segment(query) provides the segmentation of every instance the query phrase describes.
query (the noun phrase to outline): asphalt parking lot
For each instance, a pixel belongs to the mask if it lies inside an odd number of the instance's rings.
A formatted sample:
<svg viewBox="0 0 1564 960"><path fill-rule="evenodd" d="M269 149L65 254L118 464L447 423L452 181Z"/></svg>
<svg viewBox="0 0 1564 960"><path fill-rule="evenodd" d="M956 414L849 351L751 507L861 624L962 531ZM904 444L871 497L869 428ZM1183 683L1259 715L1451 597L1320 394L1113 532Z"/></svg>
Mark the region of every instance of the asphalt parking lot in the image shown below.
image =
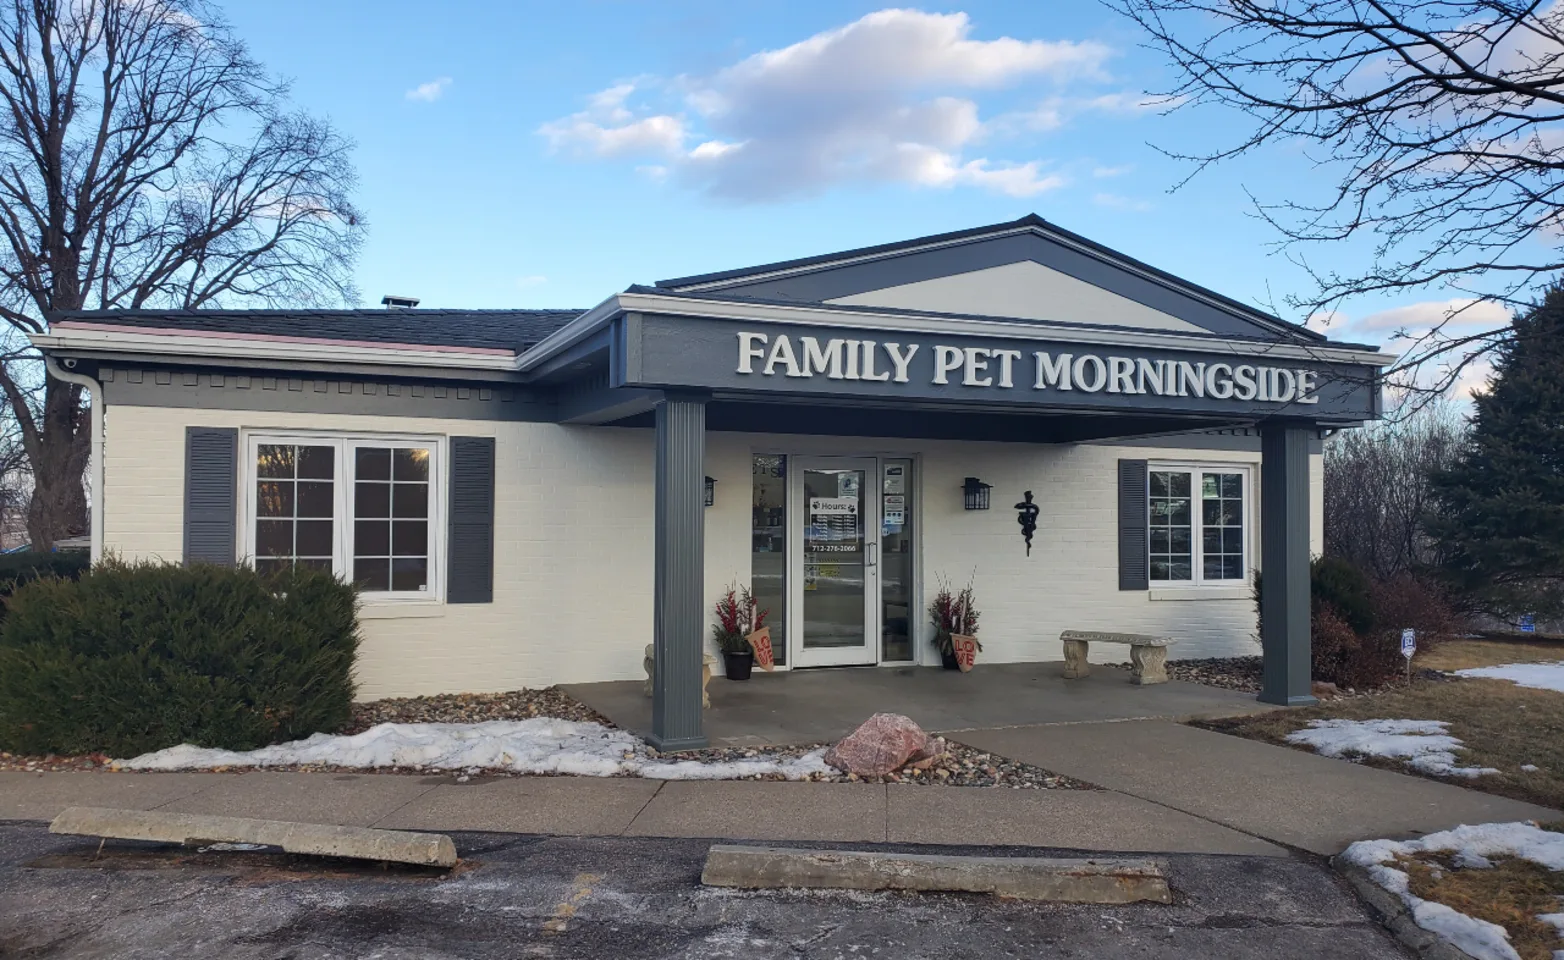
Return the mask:
<svg viewBox="0 0 1564 960"><path fill-rule="evenodd" d="M458 958L521 957L576 958L963 958L1026 957L1111 958L1344 958L1408 958L1324 863L1304 858L1163 855L1176 902L1112 907L1023 903L978 896L819 892L740 892L702 888L698 879L709 841L453 834L465 865L454 875L440 876L261 853L203 852L120 843L107 845L49 834L40 823L0 822L0 957L11 958ZM1059 855L1061 851L975 848L967 852L995 855Z"/></svg>

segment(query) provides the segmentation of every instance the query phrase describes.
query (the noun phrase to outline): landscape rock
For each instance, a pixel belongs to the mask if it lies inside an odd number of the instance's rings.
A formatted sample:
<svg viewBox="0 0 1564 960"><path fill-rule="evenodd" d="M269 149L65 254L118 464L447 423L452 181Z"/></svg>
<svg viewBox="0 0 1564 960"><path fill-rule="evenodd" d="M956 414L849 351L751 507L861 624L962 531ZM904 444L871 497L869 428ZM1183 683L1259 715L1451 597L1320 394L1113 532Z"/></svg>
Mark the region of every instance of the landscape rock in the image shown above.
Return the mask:
<svg viewBox="0 0 1564 960"><path fill-rule="evenodd" d="M911 719L900 714L880 713L874 715L852 733L831 747L824 757L826 763L848 773L863 777L882 777L898 770L909 762L922 760L936 755L944 747L942 742L934 741Z"/></svg>
<svg viewBox="0 0 1564 960"><path fill-rule="evenodd" d="M1312 695L1318 699L1333 699L1340 696L1340 691L1336 684L1330 682L1318 681L1312 681L1311 688Z"/></svg>

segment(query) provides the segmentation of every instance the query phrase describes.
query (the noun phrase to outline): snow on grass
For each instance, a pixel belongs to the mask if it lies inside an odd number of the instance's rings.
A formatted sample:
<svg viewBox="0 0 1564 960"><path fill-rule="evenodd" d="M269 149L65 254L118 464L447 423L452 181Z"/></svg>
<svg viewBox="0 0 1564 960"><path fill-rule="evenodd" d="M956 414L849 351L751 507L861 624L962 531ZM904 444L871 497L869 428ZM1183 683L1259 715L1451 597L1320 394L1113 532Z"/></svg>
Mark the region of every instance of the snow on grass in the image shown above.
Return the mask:
<svg viewBox="0 0 1564 960"><path fill-rule="evenodd" d="M594 723L535 718L519 721L490 721L472 724L448 723L384 723L350 736L316 733L309 738L241 752L181 745L115 763L122 769L156 771L193 770L221 767L280 767L318 765L363 769L395 767L459 771L479 769L503 770L516 773L592 776L636 776L659 779L731 779L767 775L800 781L813 774L837 772L823 762L824 749L785 759L749 758L722 762L670 761L649 758L645 742L628 733Z"/></svg>
<svg viewBox="0 0 1564 960"><path fill-rule="evenodd" d="M1415 770L1432 775L1471 777L1499 773L1496 768L1460 766L1454 751L1465 749L1462 741L1448 734L1448 723L1444 721L1392 719L1355 720L1345 719L1311 720L1309 727L1288 734L1287 742L1308 745L1322 755L1333 757L1376 756L1404 760Z"/></svg>
<svg viewBox="0 0 1564 960"><path fill-rule="evenodd" d="M1460 677L1498 679L1508 680L1523 687L1564 692L1564 661L1546 662L1516 663L1457 670L1453 674Z"/></svg>
<svg viewBox="0 0 1564 960"><path fill-rule="evenodd" d="M1395 866L1397 856L1408 857L1428 853L1450 853L1466 868L1481 868L1493 858L1520 857L1554 870L1564 870L1564 834L1543 830L1531 823L1493 823L1461 826L1409 841L1373 840L1354 843L1341 855L1344 861L1363 867L1378 885L1402 898L1418 926L1440 936L1478 960L1520 960L1504 928L1432 901L1423 900L1411 892L1409 875ZM1539 919L1556 926L1564 914L1544 914Z"/></svg>

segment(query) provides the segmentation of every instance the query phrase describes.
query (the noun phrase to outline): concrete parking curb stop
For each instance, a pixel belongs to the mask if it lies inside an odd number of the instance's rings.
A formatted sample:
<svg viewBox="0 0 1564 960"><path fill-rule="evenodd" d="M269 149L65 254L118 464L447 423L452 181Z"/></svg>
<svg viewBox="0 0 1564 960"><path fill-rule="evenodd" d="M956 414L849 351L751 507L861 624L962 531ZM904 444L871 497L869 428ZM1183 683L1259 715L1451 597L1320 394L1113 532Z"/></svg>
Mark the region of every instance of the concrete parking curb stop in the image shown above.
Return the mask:
<svg viewBox="0 0 1564 960"><path fill-rule="evenodd" d="M71 806L50 822L50 833L119 839L164 842L185 844L194 841L256 844L277 847L288 853L343 857L449 868L458 863L454 843L445 835L190 814Z"/></svg>
<svg viewBox="0 0 1564 960"><path fill-rule="evenodd" d="M894 854L877 852L720 845L711 847L701 879L705 885L751 889L794 888L823 888L871 891L886 890L986 893L1018 899L1101 904L1120 904L1147 901L1169 904L1171 895L1160 866L1146 859L1075 859Z"/></svg>
<svg viewBox="0 0 1564 960"><path fill-rule="evenodd" d="M1400 897L1377 884L1362 867L1344 861L1340 856L1331 858L1331 865L1348 880L1360 897L1378 917L1382 924L1403 944L1414 951L1424 960L1476 960L1471 955L1433 933L1418 926L1414 920L1409 909Z"/></svg>

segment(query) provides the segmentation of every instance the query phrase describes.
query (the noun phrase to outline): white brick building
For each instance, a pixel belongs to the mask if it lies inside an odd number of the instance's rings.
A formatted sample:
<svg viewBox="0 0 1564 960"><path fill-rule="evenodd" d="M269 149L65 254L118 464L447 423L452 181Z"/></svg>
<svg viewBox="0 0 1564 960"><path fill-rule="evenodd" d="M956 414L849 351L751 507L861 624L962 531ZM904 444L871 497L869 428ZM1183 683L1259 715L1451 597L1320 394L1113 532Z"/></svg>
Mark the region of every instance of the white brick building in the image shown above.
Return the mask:
<svg viewBox="0 0 1564 960"><path fill-rule="evenodd" d="M1265 555L1284 570L1268 622L1266 699L1296 702L1307 695L1307 557L1321 548L1320 434L1377 416L1379 359L1370 347L1335 344L1030 217L1005 225L627 290L589 311L104 312L61 315L39 343L55 375L88 383L98 412L94 547L126 558L324 565L361 584L364 645L358 676L364 698L638 678L645 645L659 644L658 739L671 746L701 741L689 685L709 636L710 608L731 581L751 585L771 613L784 667L939 662L923 610L939 577L976 588L986 663L1060 659L1060 630L1094 629L1175 635L1175 658L1259 653L1248 580ZM1013 505L1029 490L1041 512L1028 556ZM988 509L968 509L968 478L987 486Z"/></svg>

